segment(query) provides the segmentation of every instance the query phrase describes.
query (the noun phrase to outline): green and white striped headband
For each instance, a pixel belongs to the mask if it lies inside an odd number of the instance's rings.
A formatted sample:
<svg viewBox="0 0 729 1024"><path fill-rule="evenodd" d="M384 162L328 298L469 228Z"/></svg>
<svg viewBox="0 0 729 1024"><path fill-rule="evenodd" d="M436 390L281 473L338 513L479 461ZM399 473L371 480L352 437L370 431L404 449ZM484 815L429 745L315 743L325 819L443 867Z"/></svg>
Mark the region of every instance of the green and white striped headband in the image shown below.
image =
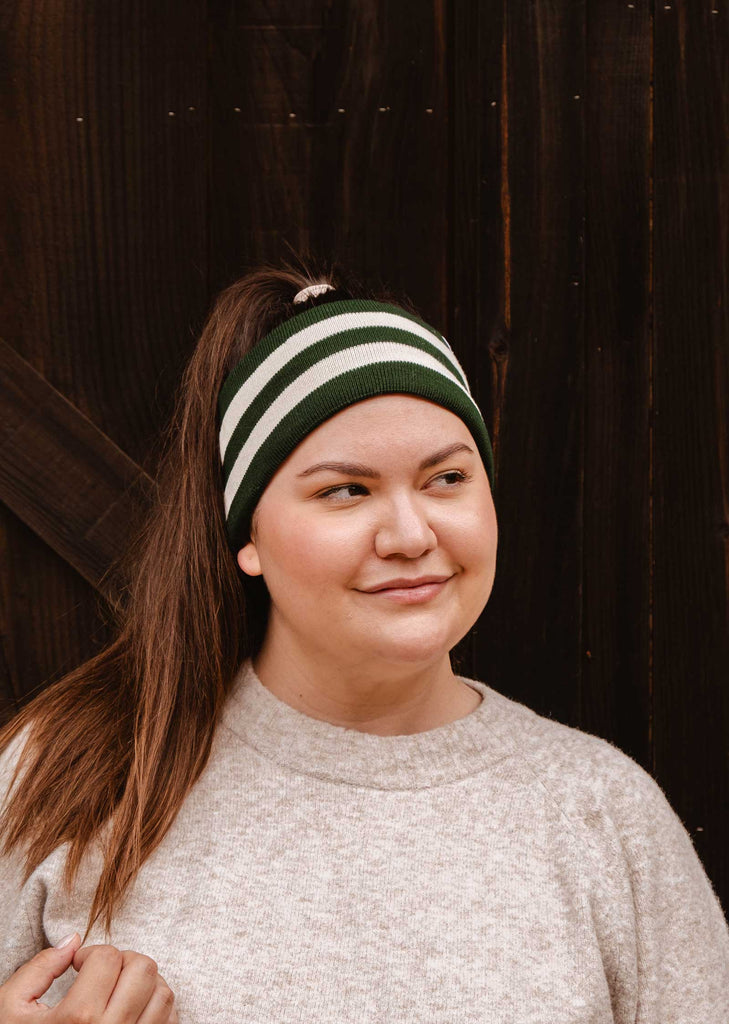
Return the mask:
<svg viewBox="0 0 729 1024"><path fill-rule="evenodd" d="M341 409L368 398L390 393L405 393L424 398L452 411L466 423L474 438L493 488L493 457L489 436L481 413L472 398L466 377L447 340L435 329L396 305L373 300L347 299L314 306L290 318L270 331L244 356L227 377L219 393L219 446L223 470L226 525L231 548L236 550L247 542L250 519L262 492L282 462L310 432Z"/></svg>

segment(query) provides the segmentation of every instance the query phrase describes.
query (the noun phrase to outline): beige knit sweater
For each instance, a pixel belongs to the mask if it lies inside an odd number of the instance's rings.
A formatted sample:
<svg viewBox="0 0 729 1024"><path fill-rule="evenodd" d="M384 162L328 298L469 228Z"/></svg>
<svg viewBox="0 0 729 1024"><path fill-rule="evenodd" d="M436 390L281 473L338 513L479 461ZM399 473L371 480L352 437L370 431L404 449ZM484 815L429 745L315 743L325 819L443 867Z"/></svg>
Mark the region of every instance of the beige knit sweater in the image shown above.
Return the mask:
<svg viewBox="0 0 729 1024"><path fill-rule="evenodd" d="M609 1024L727 1024L729 1020L729 930L721 906L683 825L654 779L618 748L599 738L548 719L479 682L463 680L485 696L474 712L445 726L415 735L377 736L308 718L270 693L245 663L239 674L208 765L161 845L145 864L112 929L111 943L151 955L177 996L181 1024ZM0 981L40 949L74 930L83 932L98 871L98 853L91 854L70 897L60 885L65 849L60 847L21 885L17 861L0 860ZM44 1000L55 1004L76 976L71 968ZM18 752L9 750L3 760L6 777ZM100 930L89 941L106 941Z"/></svg>

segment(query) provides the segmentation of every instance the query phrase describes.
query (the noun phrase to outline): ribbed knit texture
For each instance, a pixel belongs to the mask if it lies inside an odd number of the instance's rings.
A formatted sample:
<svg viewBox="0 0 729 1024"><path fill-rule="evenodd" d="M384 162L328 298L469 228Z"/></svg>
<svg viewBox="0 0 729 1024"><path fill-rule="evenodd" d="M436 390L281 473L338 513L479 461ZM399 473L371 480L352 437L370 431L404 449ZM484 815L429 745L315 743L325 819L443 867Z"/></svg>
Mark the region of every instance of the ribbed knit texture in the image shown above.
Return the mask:
<svg viewBox="0 0 729 1024"><path fill-rule="evenodd" d="M208 764L161 845L147 861L113 926L112 943L151 955L175 992L182 1024L725 1024L729 1021L729 927L687 832L657 783L637 763L607 741L543 717L480 682L463 680L485 697L473 713L420 735L378 736L318 721L289 706L264 687L247 664L241 668ZM0 981L41 948L84 926L98 870L98 854L90 855L71 898L59 886L65 851L60 847L21 886L18 863L0 859ZM74 976L71 970L44 999L53 1006ZM16 752L4 756L5 786ZM104 942L101 930L89 941Z"/></svg>
<svg viewBox="0 0 729 1024"><path fill-rule="evenodd" d="M466 423L478 447L492 488L494 484L493 453L482 414L473 400L464 372L446 339L432 327L395 305L371 300L341 300L310 308L277 326L243 357L226 378L219 395L219 448L223 471L226 525L232 549L244 542L252 511L270 478L299 442L324 421L351 404L383 394L404 393L430 400L452 411Z"/></svg>

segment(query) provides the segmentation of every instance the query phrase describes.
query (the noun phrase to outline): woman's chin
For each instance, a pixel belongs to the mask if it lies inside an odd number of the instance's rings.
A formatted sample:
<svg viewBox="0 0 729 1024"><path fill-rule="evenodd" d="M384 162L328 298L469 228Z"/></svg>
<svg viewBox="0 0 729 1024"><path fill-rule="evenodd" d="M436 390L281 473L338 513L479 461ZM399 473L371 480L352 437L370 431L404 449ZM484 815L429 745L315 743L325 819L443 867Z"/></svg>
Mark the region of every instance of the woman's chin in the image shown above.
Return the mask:
<svg viewBox="0 0 729 1024"><path fill-rule="evenodd" d="M427 637L422 636L372 639L367 646L367 658L375 658L384 663L407 665L430 665L447 655L453 645L449 639L443 638L435 639L432 635Z"/></svg>

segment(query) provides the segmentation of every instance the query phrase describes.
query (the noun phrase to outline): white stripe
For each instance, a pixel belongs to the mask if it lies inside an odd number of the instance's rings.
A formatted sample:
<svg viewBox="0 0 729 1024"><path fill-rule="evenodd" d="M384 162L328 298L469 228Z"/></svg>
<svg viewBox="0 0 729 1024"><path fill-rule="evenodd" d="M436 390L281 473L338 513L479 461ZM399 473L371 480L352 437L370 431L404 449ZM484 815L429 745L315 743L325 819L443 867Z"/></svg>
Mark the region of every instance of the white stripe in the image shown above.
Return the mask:
<svg viewBox="0 0 729 1024"><path fill-rule="evenodd" d="M471 401L478 413L478 408L457 377L452 373L435 357L411 346L393 342L369 342L343 350L321 360L305 371L277 396L257 423L243 446L236 459L225 487L224 500L225 511L227 515L236 493L256 454L284 417L290 412L316 388L351 370L364 366L386 362L397 362L415 364L434 370L456 385Z"/></svg>
<svg viewBox="0 0 729 1024"><path fill-rule="evenodd" d="M395 314L371 311L339 314L313 324L294 334L271 353L243 383L230 404L222 420L219 438L221 461L225 459L225 453L232 434L239 421L263 387L298 353L326 338L337 333L354 328L375 327L393 327L407 330L432 344L448 357L465 379L465 375L451 348L436 335L416 322Z"/></svg>

